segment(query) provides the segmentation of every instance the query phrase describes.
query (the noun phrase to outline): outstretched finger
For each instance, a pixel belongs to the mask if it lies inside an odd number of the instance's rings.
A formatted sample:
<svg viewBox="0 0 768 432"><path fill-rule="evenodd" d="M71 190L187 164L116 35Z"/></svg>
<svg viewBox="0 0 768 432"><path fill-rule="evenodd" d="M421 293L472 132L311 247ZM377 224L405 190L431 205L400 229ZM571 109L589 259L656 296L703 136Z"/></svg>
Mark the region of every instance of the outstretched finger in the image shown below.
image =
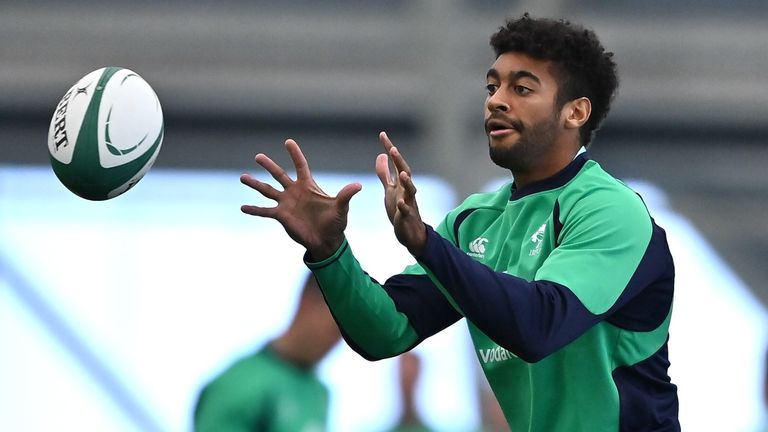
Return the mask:
<svg viewBox="0 0 768 432"><path fill-rule="evenodd" d="M387 132L382 131L379 135L379 139L383 146L384 147L385 153L389 154L390 150L394 145L391 141L386 133Z"/></svg>
<svg viewBox="0 0 768 432"><path fill-rule="evenodd" d="M241 210L243 213L255 216L265 217L269 218L276 219L276 208L263 207L251 205L242 205Z"/></svg>
<svg viewBox="0 0 768 432"><path fill-rule="evenodd" d="M411 170L409 166L402 155L397 147L392 147L389 154L392 159L396 169L398 173L403 172L407 172L405 173L411 174Z"/></svg>
<svg viewBox="0 0 768 432"><path fill-rule="evenodd" d="M379 136L381 142L384 147L387 154L393 161L393 163L397 172L405 171L410 174L411 172L410 168L400 152L394 145L386 133L382 131Z"/></svg>
<svg viewBox="0 0 768 432"><path fill-rule="evenodd" d="M405 193L404 197L406 201L410 203L415 199L415 195L417 190L413 181L411 175L405 172L400 172L399 177L400 183Z"/></svg>
<svg viewBox="0 0 768 432"><path fill-rule="evenodd" d="M255 156L255 161L267 171L271 174L271 176L283 186L284 189L291 185L293 181L285 170L276 163L270 158L262 153L260 153Z"/></svg>
<svg viewBox="0 0 768 432"><path fill-rule="evenodd" d="M391 141L388 136L385 132L381 132L379 136L381 142L384 147L387 154L392 160L397 173L404 171L410 174L411 170L408 164L402 155L399 151L394 145Z"/></svg>
<svg viewBox="0 0 768 432"><path fill-rule="evenodd" d="M267 198L274 200L278 200L280 192L269 184L260 181L254 178L248 174L242 174L240 177L240 182L246 185L257 191Z"/></svg>
<svg viewBox="0 0 768 432"><path fill-rule="evenodd" d="M385 188L390 187L394 185L390 171L388 155L384 154L379 154L376 159L375 169L378 177L382 184Z"/></svg>
<svg viewBox="0 0 768 432"><path fill-rule="evenodd" d="M308 163L305 156L298 145L296 141L292 139L288 139L285 143L286 148L294 164L297 175L297 179L306 179L311 178L311 174Z"/></svg>

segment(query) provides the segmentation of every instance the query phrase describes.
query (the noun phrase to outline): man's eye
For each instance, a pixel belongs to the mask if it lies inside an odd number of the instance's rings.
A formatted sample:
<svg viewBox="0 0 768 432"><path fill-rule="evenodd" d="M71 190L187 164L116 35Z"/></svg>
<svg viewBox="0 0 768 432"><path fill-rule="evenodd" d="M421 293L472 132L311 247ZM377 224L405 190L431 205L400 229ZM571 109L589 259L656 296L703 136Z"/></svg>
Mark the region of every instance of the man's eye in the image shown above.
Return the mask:
<svg viewBox="0 0 768 432"><path fill-rule="evenodd" d="M531 91L532 90L528 88L523 86L517 85L514 88L515 93L519 95L524 96L530 93Z"/></svg>
<svg viewBox="0 0 768 432"><path fill-rule="evenodd" d="M487 90L489 95L491 95L495 93L498 88L498 86L494 84L487 84L486 87Z"/></svg>

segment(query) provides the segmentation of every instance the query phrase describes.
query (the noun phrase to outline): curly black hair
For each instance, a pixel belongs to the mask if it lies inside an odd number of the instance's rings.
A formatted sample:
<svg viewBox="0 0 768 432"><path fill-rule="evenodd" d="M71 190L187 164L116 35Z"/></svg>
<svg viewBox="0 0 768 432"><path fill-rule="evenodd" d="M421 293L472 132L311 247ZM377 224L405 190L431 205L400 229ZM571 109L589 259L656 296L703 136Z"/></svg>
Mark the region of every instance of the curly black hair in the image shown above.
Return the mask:
<svg viewBox="0 0 768 432"><path fill-rule="evenodd" d="M591 116L580 130L581 145L588 146L608 112L618 86L618 76L612 52L607 52L593 31L565 20L534 19L526 12L521 18L510 19L491 36L490 43L497 57L507 52L518 52L540 60L552 61L555 67L553 73L558 81L557 107L562 107L566 102L581 97L586 97L591 101L592 109Z"/></svg>

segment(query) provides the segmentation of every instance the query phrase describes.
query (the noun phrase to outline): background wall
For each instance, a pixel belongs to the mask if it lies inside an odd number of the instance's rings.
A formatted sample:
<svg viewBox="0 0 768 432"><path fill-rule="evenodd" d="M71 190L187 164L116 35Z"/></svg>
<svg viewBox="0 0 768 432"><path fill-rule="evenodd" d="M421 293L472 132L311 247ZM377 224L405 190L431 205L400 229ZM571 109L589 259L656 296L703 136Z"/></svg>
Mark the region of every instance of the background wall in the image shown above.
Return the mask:
<svg viewBox="0 0 768 432"><path fill-rule="evenodd" d="M155 87L166 113L167 133L157 167L250 169L257 150L281 156L284 137L295 137L305 146L314 167L369 172L379 148L375 133L387 129L419 172L440 174L466 195L502 172L488 161L481 125L484 73L493 59L487 39L506 17L529 11L534 14L569 18L595 29L620 66L621 86L613 111L593 147L593 154L617 176L650 179L666 188L675 207L693 219L764 302L768 300L768 234L762 219L768 212L768 148L765 144L768 114L768 3L759 0L643 1L588 0L510 1L494 0L290 1L102 2L80 0L63 3L50 1L0 2L0 95L0 161L25 164L47 164L44 137L54 106L69 86L88 72L106 64L133 68Z"/></svg>
<svg viewBox="0 0 768 432"><path fill-rule="evenodd" d="M493 60L487 37L508 17L528 11L537 16L565 17L595 29L608 49L615 52L621 75L621 88L612 112L590 151L611 172L621 178L652 182L664 191L671 209L689 219L760 304L768 304L768 231L763 220L768 213L768 146L768 3L760 0L643 1L617 0L526 0L312 1L305 0L263 1L124 2L79 0L65 3L50 1L0 2L0 164L15 166L47 166L46 137L49 120L60 97L78 78L99 67L116 64L137 71L155 88L166 114L166 136L155 169L256 171L252 155L264 151L284 163L289 162L281 147L286 136L298 139L315 169L370 175L378 149L377 132L386 129L419 174L441 176L461 197L506 174L488 161L481 121L485 71Z"/></svg>

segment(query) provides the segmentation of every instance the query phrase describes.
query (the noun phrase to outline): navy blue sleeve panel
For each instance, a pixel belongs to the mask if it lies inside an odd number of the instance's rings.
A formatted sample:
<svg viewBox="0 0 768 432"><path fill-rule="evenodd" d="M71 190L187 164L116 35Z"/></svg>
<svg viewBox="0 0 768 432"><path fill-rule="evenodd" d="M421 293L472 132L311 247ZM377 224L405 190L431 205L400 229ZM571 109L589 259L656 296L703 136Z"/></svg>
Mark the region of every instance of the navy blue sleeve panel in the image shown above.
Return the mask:
<svg viewBox="0 0 768 432"><path fill-rule="evenodd" d="M427 275L399 274L389 278L382 286L394 302L397 310L406 316L419 337L417 344L451 325L463 317L451 305Z"/></svg>
<svg viewBox="0 0 768 432"><path fill-rule="evenodd" d="M609 311L600 315L592 314L568 287L552 282L540 280L530 282L515 276L494 271L485 265L476 261L427 226L427 242L424 252L416 258L428 272L432 274L446 292L457 304L465 316L484 333L501 346L509 350L527 362L537 362L574 340L606 317L614 313L635 296L658 275L659 269L654 268L657 253L648 249L638 273L631 278L630 287L626 289Z"/></svg>
<svg viewBox="0 0 768 432"><path fill-rule="evenodd" d="M484 333L497 343L527 362L538 361L575 339L600 320L600 316L591 314L569 289L561 285L545 281L529 282L519 277L494 271L485 265L476 261L437 234L431 227L427 226L427 242L424 253L416 259L441 283L445 290L456 302L466 317Z"/></svg>
<svg viewBox="0 0 768 432"><path fill-rule="evenodd" d="M681 428L678 419L678 403L676 387L671 381L667 373L669 365L667 350L667 342L657 352L647 359L634 365L616 368L612 374L619 393L620 412L619 427L619 432L640 431L671 432L679 432Z"/></svg>
<svg viewBox="0 0 768 432"><path fill-rule="evenodd" d="M667 244L665 231L654 222L652 234L648 247L638 267L624 292L617 302L622 308L612 308L613 312L607 321L613 325L626 330L646 332L656 329L666 318L672 306L674 287L675 270L673 260Z"/></svg>
<svg viewBox="0 0 768 432"><path fill-rule="evenodd" d="M346 240L332 256L320 262L311 262L305 253L304 260L309 269L313 272L331 312L345 340L351 348L368 360L377 360L395 356L411 349L428 337L451 325L462 317L423 270L414 264L401 274L391 277L382 285L362 269Z"/></svg>

